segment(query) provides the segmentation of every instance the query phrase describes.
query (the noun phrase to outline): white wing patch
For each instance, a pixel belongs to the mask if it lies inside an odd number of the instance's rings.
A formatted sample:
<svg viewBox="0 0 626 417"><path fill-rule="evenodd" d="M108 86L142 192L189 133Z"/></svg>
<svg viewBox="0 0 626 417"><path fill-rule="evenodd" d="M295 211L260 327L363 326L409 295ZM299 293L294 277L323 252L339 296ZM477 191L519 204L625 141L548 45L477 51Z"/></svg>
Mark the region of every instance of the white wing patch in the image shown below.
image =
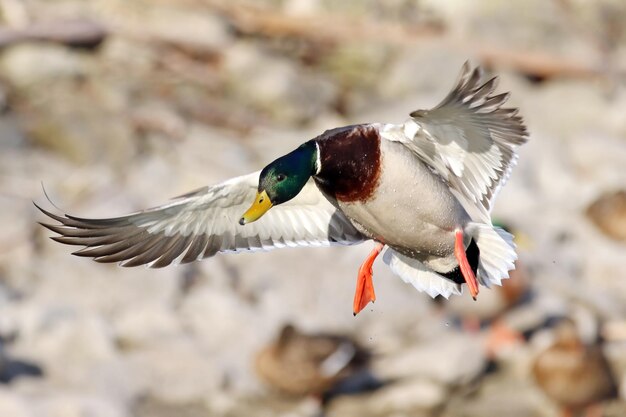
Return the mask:
<svg viewBox="0 0 626 417"><path fill-rule="evenodd" d="M389 140L402 142L443 179L471 215L477 215L475 219L488 223L495 195L507 179L516 161L516 148L527 141L527 132L522 120L517 114L517 109L501 107L508 100L509 93L493 95L497 82L495 77L481 84L481 72L478 67L472 71L467 62L463 68L459 81L445 99L437 106L430 110L418 110L410 114L413 117L402 125L384 125L381 130L381 136Z"/></svg>

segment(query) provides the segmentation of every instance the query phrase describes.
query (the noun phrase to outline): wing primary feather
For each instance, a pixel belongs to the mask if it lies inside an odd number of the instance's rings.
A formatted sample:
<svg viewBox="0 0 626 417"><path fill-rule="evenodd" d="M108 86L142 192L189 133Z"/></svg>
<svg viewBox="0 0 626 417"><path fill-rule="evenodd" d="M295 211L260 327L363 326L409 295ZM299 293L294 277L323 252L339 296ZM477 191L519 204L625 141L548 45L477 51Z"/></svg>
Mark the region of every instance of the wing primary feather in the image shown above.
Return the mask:
<svg viewBox="0 0 626 417"><path fill-rule="evenodd" d="M198 260L201 253L205 250L208 240L207 234L199 234L201 235L196 235L192 242L187 251L181 260L181 263L187 263Z"/></svg>
<svg viewBox="0 0 626 417"><path fill-rule="evenodd" d="M142 233L137 234L132 237L119 240L114 243L95 247L86 247L77 251L73 252L74 255L84 257L98 257L106 255L111 255L130 249L143 242L149 237L149 233L145 231Z"/></svg>
<svg viewBox="0 0 626 417"><path fill-rule="evenodd" d="M503 93L498 95L487 98L481 105L474 108L474 110L479 111L483 113L491 113L496 110L507 101L511 94L507 92L508 93Z"/></svg>
<svg viewBox="0 0 626 417"><path fill-rule="evenodd" d="M122 232L128 228L135 227L130 225L117 228L107 229L79 229L68 226L58 225L52 225L39 222L39 224L52 231L60 235L65 237L82 238L101 237L108 236Z"/></svg>
<svg viewBox="0 0 626 417"><path fill-rule="evenodd" d="M107 257L98 258L94 259L99 262L121 262L121 266L127 267L143 265L148 265L157 259L173 244L174 236L154 235L144 245L132 247L125 251L120 253L111 255Z"/></svg>
<svg viewBox="0 0 626 417"><path fill-rule="evenodd" d="M222 235L212 235L209 240L206 247L202 257L204 258L209 257L214 255L220 251L222 246Z"/></svg>
<svg viewBox="0 0 626 417"><path fill-rule="evenodd" d="M65 236L51 237L52 240L62 243L72 245L78 245L90 247L109 245L113 244L126 239L130 239L144 232L143 229L134 227L132 228L122 228L118 231L114 230L110 230L110 234L106 234L95 236L85 236L81 237Z"/></svg>
<svg viewBox="0 0 626 417"><path fill-rule="evenodd" d="M151 265L152 268L161 268L169 265L182 254L185 249L189 246L190 242L189 236L183 236L179 235L174 238L174 243L153 263Z"/></svg>
<svg viewBox="0 0 626 417"><path fill-rule="evenodd" d="M88 227L84 227L83 223L73 220L69 218L56 215L42 208L35 203L33 203L39 210L47 216L57 221L65 226L73 227L83 229L89 229Z"/></svg>

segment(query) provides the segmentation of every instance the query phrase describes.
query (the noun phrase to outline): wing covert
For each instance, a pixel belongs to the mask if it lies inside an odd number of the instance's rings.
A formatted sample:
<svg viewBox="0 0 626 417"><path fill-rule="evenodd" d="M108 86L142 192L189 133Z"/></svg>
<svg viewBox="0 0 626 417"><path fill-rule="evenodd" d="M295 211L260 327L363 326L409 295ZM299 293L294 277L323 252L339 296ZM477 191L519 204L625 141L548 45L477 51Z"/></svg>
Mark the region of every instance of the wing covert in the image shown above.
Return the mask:
<svg viewBox="0 0 626 417"><path fill-rule="evenodd" d="M418 110L411 113L411 118L402 125L384 125L381 134L388 139L402 142L446 182L471 215L476 213L481 221L488 221L495 195L508 178L517 158L516 148L527 141L527 130L516 108L502 108L510 93L493 94L497 84L497 76L483 83L480 68L471 69L467 61L454 88L439 105L429 110Z"/></svg>

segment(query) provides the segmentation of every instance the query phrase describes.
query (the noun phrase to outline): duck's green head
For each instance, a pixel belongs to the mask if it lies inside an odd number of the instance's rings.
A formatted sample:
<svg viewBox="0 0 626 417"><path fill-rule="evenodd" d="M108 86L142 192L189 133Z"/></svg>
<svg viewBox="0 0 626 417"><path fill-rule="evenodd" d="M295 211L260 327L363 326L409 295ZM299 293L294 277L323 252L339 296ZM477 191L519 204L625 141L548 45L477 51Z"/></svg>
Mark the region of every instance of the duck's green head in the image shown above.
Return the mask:
<svg viewBox="0 0 626 417"><path fill-rule="evenodd" d="M314 142L310 141L305 143L293 151L273 161L262 170L260 175L257 195L250 208L244 214L238 222L242 225L255 221L265 214L271 207L291 200L301 191L311 176L315 174L317 155L317 148Z"/></svg>

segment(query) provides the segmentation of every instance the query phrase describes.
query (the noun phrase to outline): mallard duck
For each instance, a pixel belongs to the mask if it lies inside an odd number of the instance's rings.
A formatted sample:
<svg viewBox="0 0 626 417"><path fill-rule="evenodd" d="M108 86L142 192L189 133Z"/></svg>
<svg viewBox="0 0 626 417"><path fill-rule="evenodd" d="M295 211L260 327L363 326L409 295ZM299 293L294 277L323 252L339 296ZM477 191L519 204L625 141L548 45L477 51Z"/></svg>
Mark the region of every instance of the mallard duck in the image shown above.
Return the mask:
<svg viewBox="0 0 626 417"><path fill-rule="evenodd" d="M275 341L261 350L256 358L255 368L257 373L265 383L287 394L297 396L312 395L321 396L330 391L333 386L365 369L369 359L369 353L348 337L324 333L308 334L299 331L292 325L288 324L283 327Z"/></svg>
<svg viewBox="0 0 626 417"><path fill-rule="evenodd" d="M581 341L575 323L569 319L564 319L557 324L554 331L555 339L551 345L537 355L532 366L532 373L538 385L547 396L563 408L563 416L568 417L578 413L605 400L615 397L617 393L616 383L599 343L588 345Z"/></svg>
<svg viewBox="0 0 626 417"><path fill-rule="evenodd" d="M45 214L61 224L44 226L60 235L52 239L65 244L86 246L73 254L92 258L99 262L119 262L124 266L148 265L152 267L163 267L173 262L184 263L226 252L265 250L290 246L350 245L372 240L377 244L359 269L353 307L354 315L376 298L372 281L372 264L386 246L383 260L400 278L432 296L461 294L463 283L468 286L471 296L477 298L480 284L488 288L506 278L516 258L512 235L491 224L490 214L497 193L509 176L517 158L516 148L527 141L527 132L517 109L503 107L509 93L494 95L497 76L483 82L480 68L473 69L466 63L454 88L439 105L429 110L417 110L402 124L368 123L331 129L272 162L260 171L186 194L162 206L115 218L95 219L56 215L36 206Z"/></svg>

